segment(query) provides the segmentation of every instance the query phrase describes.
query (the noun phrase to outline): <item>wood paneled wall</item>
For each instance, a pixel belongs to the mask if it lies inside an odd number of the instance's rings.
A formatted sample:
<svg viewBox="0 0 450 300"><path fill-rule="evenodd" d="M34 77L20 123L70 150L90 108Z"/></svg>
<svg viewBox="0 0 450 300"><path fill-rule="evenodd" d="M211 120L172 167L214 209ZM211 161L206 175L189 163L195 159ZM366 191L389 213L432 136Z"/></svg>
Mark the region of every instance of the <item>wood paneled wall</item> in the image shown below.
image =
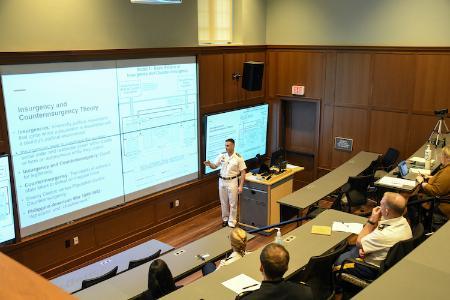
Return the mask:
<svg viewBox="0 0 450 300"><path fill-rule="evenodd" d="M276 110L279 106L279 97L290 93L290 87L295 84L305 85L306 97L319 99L321 103L320 142L318 153L318 166L322 169L331 169L338 166L361 150L384 153L388 147L394 147L400 150L401 157L405 158L415 151L428 137L437 121L433 114L433 110L450 107L450 49L376 48L358 48L282 46L268 46L268 89L267 98ZM334 140L336 136L354 139L353 153L334 150ZM276 149L281 142L279 120L270 127L279 134L272 134L273 139L272 148ZM304 147L311 141L305 140ZM297 141L296 145L301 145L302 141Z"/></svg>
<svg viewBox="0 0 450 300"><path fill-rule="evenodd" d="M303 163L311 169L318 165L324 171L334 168L361 150L384 152L389 145L400 149L402 157L408 156L427 138L437 120L433 115L432 110L450 106L450 49L415 49L379 47L346 47L257 46L215 47L51 52L21 53L0 53L0 64L15 64L62 61L73 61L191 55L197 55L199 64L200 117L204 114L267 101L270 105L269 150L276 150L280 146L283 126L282 109L280 97L290 95L292 84L305 85L305 98L320 102L320 136L313 136L304 130L288 132L291 143L297 149L312 149L312 145L318 140L319 148L315 147L314 161L308 160ZM132 244L148 237L153 233L217 205L217 182L215 176L201 176L198 180L94 215L25 239L18 244L1 248L4 252L44 276L51 277ZM264 84L263 91L249 92L241 89L241 80L232 80L232 73L242 73L243 62L248 60L265 61ZM0 101L0 152L9 153L9 149L3 101ZM335 136L354 138L354 149L352 153L334 150L333 145ZM297 114L295 109L290 112L290 124L312 124L295 119L312 117L305 110ZM65 248L65 241L79 235L80 245ZM300 182L314 180L310 169ZM170 208L170 203L178 199L180 207ZM300 156L293 159L301 163L305 156Z"/></svg>

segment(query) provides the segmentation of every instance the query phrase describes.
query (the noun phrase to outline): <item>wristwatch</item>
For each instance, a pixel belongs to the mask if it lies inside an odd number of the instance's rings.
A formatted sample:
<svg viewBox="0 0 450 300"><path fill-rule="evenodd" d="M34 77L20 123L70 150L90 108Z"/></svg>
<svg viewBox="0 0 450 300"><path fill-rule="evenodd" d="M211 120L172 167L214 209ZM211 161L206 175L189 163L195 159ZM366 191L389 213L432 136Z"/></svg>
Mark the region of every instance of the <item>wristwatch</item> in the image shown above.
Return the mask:
<svg viewBox="0 0 450 300"><path fill-rule="evenodd" d="M368 219L367 222L368 223L372 225L375 225L375 222L370 221L370 219Z"/></svg>

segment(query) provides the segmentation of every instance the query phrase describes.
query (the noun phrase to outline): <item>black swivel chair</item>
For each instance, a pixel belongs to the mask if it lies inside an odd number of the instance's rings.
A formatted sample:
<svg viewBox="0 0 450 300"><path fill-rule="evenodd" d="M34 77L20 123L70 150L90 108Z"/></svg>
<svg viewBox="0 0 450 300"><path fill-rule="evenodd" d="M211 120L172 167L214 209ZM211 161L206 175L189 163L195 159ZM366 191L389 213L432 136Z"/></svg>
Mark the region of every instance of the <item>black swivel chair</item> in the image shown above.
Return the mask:
<svg viewBox="0 0 450 300"><path fill-rule="evenodd" d="M91 286L101 282L110 278L116 275L118 270L118 266L117 266L108 272L103 275L90 279L83 280L82 283L82 289L85 289Z"/></svg>
<svg viewBox="0 0 450 300"><path fill-rule="evenodd" d="M159 257L161 253L161 249L160 249L153 254L149 256L145 257L141 259L135 260L130 261L129 264L128 269L131 269L143 264L150 261L155 259Z"/></svg>
<svg viewBox="0 0 450 300"><path fill-rule="evenodd" d="M352 285L360 289L362 289L369 285L373 280L368 280L360 278L350 274L344 273L344 265L348 263L353 263L363 265L377 272L377 278L392 267L399 261L408 254L416 247L422 243L425 238L424 231L424 227L420 222L414 229L413 233L413 237L407 240L402 241L398 242L393 246L389 250L387 254L386 258L380 265L380 267L361 261L353 259L348 259L343 262L340 269L337 273L337 277L338 281L343 281Z"/></svg>
<svg viewBox="0 0 450 300"><path fill-rule="evenodd" d="M349 177L347 182L341 189L340 195L337 200L340 207L344 204L347 206L347 212L351 213L353 207L357 207L366 204L369 195L372 191L372 185L374 181L373 175L369 175L365 176L359 176ZM345 195L347 203L342 203L343 194Z"/></svg>
<svg viewBox="0 0 450 300"><path fill-rule="evenodd" d="M388 149L384 155L380 158L380 163L377 169L379 170L375 172L375 178L380 178L384 176L389 172L396 167L396 163L400 153L397 149L393 148L388 148Z"/></svg>
<svg viewBox="0 0 450 300"><path fill-rule="evenodd" d="M311 257L306 267L302 270L298 279L311 287L314 299L333 299L335 294L334 277L332 271L334 262L345 250L347 246L347 242L345 241L329 253L319 256L315 256Z"/></svg>

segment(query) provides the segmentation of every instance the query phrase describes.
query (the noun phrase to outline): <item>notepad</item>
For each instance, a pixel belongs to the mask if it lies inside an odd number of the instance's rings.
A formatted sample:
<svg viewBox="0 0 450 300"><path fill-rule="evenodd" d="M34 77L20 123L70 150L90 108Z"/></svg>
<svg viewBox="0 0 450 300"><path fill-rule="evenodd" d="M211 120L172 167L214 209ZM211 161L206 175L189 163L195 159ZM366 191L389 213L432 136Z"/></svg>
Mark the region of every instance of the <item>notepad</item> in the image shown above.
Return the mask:
<svg viewBox="0 0 450 300"><path fill-rule="evenodd" d="M410 188L414 188L417 184L415 180L410 180L392 177L386 176L385 176L379 180L378 183L381 184L388 186L400 188L403 187Z"/></svg>
<svg viewBox="0 0 450 300"><path fill-rule="evenodd" d="M413 173L424 175L429 175L431 174L431 170L422 169L418 168L410 168L409 171Z"/></svg>
<svg viewBox="0 0 450 300"><path fill-rule="evenodd" d="M258 289L262 283L244 274L240 274L240 275L234 277L224 282L222 282L222 286L223 285L237 294L239 294L245 291L250 291Z"/></svg>
<svg viewBox="0 0 450 300"><path fill-rule="evenodd" d="M332 231L347 232L357 234L359 234L363 228L364 225L360 223L349 223L337 222L333 222L332 227Z"/></svg>
<svg viewBox="0 0 450 300"><path fill-rule="evenodd" d="M425 159L421 157L412 157L408 159L410 161L417 164L423 164L424 166L425 162ZM431 164L434 164L435 160L433 158L431 161Z"/></svg>
<svg viewBox="0 0 450 300"><path fill-rule="evenodd" d="M331 235L331 227L329 226L325 226L313 225L311 231L312 234L327 235Z"/></svg>

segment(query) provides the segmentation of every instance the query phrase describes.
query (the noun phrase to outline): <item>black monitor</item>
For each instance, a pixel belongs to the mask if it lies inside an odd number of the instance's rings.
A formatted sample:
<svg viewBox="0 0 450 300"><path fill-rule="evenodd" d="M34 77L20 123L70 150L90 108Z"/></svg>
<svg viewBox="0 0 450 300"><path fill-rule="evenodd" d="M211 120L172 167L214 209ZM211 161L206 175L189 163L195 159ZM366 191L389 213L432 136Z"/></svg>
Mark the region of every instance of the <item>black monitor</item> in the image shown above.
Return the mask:
<svg viewBox="0 0 450 300"><path fill-rule="evenodd" d="M285 163L286 158L286 154L284 149L280 149L272 153L271 158L271 166L277 166L279 167L284 161Z"/></svg>

